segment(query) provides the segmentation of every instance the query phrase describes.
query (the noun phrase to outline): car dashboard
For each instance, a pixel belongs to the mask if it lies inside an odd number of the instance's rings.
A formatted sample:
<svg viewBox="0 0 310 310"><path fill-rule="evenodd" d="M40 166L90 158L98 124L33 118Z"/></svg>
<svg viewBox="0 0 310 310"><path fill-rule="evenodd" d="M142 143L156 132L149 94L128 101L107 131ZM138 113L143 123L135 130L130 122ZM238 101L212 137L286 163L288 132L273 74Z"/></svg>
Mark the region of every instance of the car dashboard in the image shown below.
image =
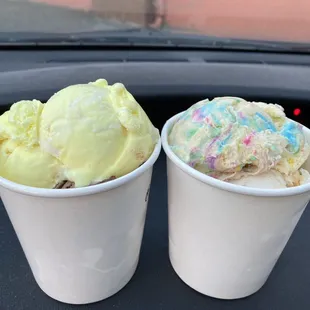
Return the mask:
<svg viewBox="0 0 310 310"><path fill-rule="evenodd" d="M149 116L155 126L161 130L166 120L175 114L184 110L199 100L221 96L237 96L250 100L281 104L284 108L287 116L305 125L310 127L310 56L280 53L262 53L254 52L171 50L164 51L113 49L104 50L96 49L65 49L61 50L44 48L44 49L23 49L1 50L0 55L0 112L7 110L13 102L23 99L38 99L44 102L59 89L72 84L83 83L102 78L107 79L109 83L121 82L129 89ZM36 284L3 205L0 206L0 309L96 309L175 310L203 309L224 310L262 310L289 310L293 309L304 310L309 308L310 246L308 238L310 231L310 210L306 211L265 286L257 293L247 298L234 301L226 301L214 299L195 292L181 281L171 267L168 256L167 189L166 172L166 159L163 151L154 168L151 192L140 259L137 271L127 286L111 298L95 304L80 307L63 304L53 300L44 294Z"/></svg>

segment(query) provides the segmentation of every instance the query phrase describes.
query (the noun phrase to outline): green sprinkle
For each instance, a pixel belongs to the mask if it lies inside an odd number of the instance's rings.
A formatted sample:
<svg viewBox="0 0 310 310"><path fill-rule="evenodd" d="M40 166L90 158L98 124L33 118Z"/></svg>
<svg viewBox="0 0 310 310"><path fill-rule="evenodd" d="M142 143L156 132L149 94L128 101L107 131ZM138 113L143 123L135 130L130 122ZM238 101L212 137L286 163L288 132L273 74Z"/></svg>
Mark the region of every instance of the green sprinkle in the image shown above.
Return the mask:
<svg viewBox="0 0 310 310"><path fill-rule="evenodd" d="M188 131L187 134L187 138L190 139L191 138L196 134L197 130L198 129L192 129Z"/></svg>

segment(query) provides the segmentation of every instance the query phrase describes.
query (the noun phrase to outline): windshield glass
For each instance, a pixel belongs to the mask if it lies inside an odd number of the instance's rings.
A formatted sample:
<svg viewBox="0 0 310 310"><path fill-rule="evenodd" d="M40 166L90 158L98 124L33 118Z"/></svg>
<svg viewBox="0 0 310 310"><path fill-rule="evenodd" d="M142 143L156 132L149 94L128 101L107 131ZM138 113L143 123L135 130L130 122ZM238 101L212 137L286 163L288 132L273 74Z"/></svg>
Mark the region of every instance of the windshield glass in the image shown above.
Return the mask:
<svg viewBox="0 0 310 310"><path fill-rule="evenodd" d="M119 37L118 41L106 41L110 44L126 42L126 37L133 44L137 39L140 45L146 43L150 45L158 43L157 38L167 38L166 43L179 46L195 37L196 41L191 41L192 45L218 46L218 41L226 46L242 42L241 48L259 42L266 45L260 45L260 49L281 48L290 48L290 44L303 43L294 48L302 47L310 41L310 18L308 13L310 9L310 2L306 0L256 0L249 2L245 0L228 1L217 0L76 0L0 0L0 31L1 43L17 42L21 43L46 41L50 40L63 42L67 39L89 43L93 35L97 43L108 36ZM275 45L281 42L286 46ZM178 38L177 42L169 39ZM147 41L140 40L147 37ZM164 40L159 42L164 45Z"/></svg>

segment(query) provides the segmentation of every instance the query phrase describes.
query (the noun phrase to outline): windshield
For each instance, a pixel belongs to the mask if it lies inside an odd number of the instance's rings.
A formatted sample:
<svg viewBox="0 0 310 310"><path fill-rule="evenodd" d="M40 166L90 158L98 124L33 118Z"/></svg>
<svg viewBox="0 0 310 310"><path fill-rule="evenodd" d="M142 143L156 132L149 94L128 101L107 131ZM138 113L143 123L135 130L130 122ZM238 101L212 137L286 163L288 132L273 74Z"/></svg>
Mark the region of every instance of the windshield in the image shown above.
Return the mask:
<svg viewBox="0 0 310 310"><path fill-rule="evenodd" d="M158 44L180 47L184 45L212 47L236 47L244 49L254 45L262 50L267 49L291 49L294 45L294 51L302 50L308 52L308 44L310 40L310 18L308 13L310 9L310 2L306 0L254 0L249 2L245 0L227 1L217 0L74 0L0 0L0 34L1 44L17 43L38 43L42 42L67 43L104 43L109 45L127 43L129 37L131 45L136 42L150 46Z"/></svg>

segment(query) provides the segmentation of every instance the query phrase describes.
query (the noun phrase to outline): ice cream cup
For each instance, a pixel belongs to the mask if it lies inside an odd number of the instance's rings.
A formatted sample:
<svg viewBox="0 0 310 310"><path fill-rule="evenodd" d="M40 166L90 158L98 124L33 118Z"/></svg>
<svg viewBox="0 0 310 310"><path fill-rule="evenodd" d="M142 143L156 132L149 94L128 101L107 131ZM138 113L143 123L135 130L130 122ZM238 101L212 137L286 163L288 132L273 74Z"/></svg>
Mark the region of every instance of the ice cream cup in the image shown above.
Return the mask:
<svg viewBox="0 0 310 310"><path fill-rule="evenodd" d="M167 157L169 223L169 252L170 260L175 271L184 282L200 293L217 298L226 299L235 299L245 297L254 293L260 289L266 281L298 222L309 201L310 195L310 184L284 189L255 189L232 184L215 179L197 171L184 163L172 152L167 140L169 132L182 113L168 120L162 131L162 144ZM304 127L304 131L310 143L310 130ZM304 167L310 169L310 159Z"/></svg>
<svg viewBox="0 0 310 310"><path fill-rule="evenodd" d="M108 182L83 188L65 189L45 189L29 187L14 183L0 177L0 185L1 197L37 283L46 294L59 301L72 304L83 304L95 302L105 299L121 290L129 281L135 272L139 258L140 249L144 226L153 166L159 155L161 149L161 145L159 140L153 153L147 161L137 169L122 177Z"/></svg>

